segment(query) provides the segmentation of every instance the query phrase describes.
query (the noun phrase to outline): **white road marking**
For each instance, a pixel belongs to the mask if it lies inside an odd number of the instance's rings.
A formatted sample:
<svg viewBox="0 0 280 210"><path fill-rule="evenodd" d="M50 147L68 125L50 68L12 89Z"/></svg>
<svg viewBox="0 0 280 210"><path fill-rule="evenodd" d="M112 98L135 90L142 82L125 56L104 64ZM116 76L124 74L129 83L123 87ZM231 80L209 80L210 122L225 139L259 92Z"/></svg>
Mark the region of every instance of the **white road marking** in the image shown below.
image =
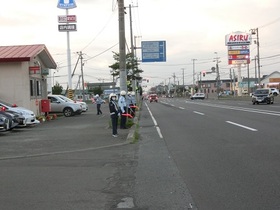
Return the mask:
<svg viewBox="0 0 280 210"><path fill-rule="evenodd" d="M263 110L259 109L247 108L243 107L239 107L224 105L221 104L221 105L206 103L197 102L185 101L185 103L189 103L194 104L206 106L218 108L228 109L240 111L256 113L261 114L271 115L276 116L280 116L280 112L278 111Z"/></svg>
<svg viewBox="0 0 280 210"><path fill-rule="evenodd" d="M204 115L206 114L200 112L194 111L193 111L195 114Z"/></svg>
<svg viewBox="0 0 280 210"><path fill-rule="evenodd" d="M230 121L226 121L227 123L240 127L253 131L257 131L259 130L249 127L236 123Z"/></svg>
<svg viewBox="0 0 280 210"><path fill-rule="evenodd" d="M180 107L178 108L184 110L186 108L182 107Z"/></svg>
<svg viewBox="0 0 280 210"><path fill-rule="evenodd" d="M146 106L152 119L154 124L156 127L156 129L160 138L163 138L163 136L159 127L158 126L157 122L152 114L152 113L149 108L146 102L145 104Z"/></svg>

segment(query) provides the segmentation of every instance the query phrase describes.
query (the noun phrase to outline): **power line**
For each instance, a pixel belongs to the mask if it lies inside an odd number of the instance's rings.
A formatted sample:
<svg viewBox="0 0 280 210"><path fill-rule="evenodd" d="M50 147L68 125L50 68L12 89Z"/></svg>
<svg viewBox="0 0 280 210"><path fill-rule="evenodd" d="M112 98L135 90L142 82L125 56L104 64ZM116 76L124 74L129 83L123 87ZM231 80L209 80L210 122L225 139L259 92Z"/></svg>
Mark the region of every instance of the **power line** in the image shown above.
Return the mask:
<svg viewBox="0 0 280 210"><path fill-rule="evenodd" d="M99 56L104 53L108 51L119 44L120 43L116 43L116 44L107 49L96 55L88 58L87 60L86 58L86 61L90 60Z"/></svg>
<svg viewBox="0 0 280 210"><path fill-rule="evenodd" d="M275 20L263 25L257 28L263 28L273 24L279 21L280 21L280 17L276 19Z"/></svg>
<svg viewBox="0 0 280 210"><path fill-rule="evenodd" d="M115 13L116 12L113 12L102 29L98 32L96 36L80 51L83 51L94 42L97 38L104 30L106 28L113 17Z"/></svg>

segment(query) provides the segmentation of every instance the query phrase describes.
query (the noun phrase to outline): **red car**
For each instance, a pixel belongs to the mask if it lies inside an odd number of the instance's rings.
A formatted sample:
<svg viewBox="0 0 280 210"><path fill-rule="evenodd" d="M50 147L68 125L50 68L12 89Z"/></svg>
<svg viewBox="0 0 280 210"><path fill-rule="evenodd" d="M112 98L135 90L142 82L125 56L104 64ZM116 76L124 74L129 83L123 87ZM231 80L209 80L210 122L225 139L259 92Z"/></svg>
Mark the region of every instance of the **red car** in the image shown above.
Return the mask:
<svg viewBox="0 0 280 210"><path fill-rule="evenodd" d="M150 93L149 98L150 103L153 102L158 102L158 98L157 94L151 94Z"/></svg>

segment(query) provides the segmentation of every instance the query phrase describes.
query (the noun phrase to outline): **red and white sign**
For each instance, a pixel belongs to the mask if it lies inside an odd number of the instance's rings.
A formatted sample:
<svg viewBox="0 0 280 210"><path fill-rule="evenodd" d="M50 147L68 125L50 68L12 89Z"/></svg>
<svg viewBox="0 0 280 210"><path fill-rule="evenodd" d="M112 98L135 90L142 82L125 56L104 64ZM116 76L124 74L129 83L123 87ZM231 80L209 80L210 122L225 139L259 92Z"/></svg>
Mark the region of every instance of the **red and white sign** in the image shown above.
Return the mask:
<svg viewBox="0 0 280 210"><path fill-rule="evenodd" d="M40 66L30 66L29 69L29 73L32 74L40 74Z"/></svg>
<svg viewBox="0 0 280 210"><path fill-rule="evenodd" d="M243 59L250 59L250 55L229 55L228 58L229 59L237 60L240 59L238 60Z"/></svg>
<svg viewBox="0 0 280 210"><path fill-rule="evenodd" d="M64 15L62 16L58 16L58 22L61 23L76 23L77 22L76 15Z"/></svg>
<svg viewBox="0 0 280 210"><path fill-rule="evenodd" d="M251 43L251 34L242 32L234 32L236 33L232 33L225 36L225 45L228 46L233 46L246 45L250 45Z"/></svg>

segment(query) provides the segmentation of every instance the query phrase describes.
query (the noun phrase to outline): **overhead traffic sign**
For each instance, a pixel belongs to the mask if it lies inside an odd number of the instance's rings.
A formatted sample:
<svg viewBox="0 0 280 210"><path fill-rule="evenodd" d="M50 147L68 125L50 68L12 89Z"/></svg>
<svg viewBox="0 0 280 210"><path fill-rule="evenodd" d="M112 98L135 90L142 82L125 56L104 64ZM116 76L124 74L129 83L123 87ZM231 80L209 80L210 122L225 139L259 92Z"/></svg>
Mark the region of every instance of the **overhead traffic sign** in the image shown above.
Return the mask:
<svg viewBox="0 0 280 210"><path fill-rule="evenodd" d="M142 56L142 62L165 62L166 60L166 41L143 41L141 42Z"/></svg>
<svg viewBox="0 0 280 210"><path fill-rule="evenodd" d="M76 0L59 0L58 3L57 7L61 9L72 9L77 7L75 1Z"/></svg>

